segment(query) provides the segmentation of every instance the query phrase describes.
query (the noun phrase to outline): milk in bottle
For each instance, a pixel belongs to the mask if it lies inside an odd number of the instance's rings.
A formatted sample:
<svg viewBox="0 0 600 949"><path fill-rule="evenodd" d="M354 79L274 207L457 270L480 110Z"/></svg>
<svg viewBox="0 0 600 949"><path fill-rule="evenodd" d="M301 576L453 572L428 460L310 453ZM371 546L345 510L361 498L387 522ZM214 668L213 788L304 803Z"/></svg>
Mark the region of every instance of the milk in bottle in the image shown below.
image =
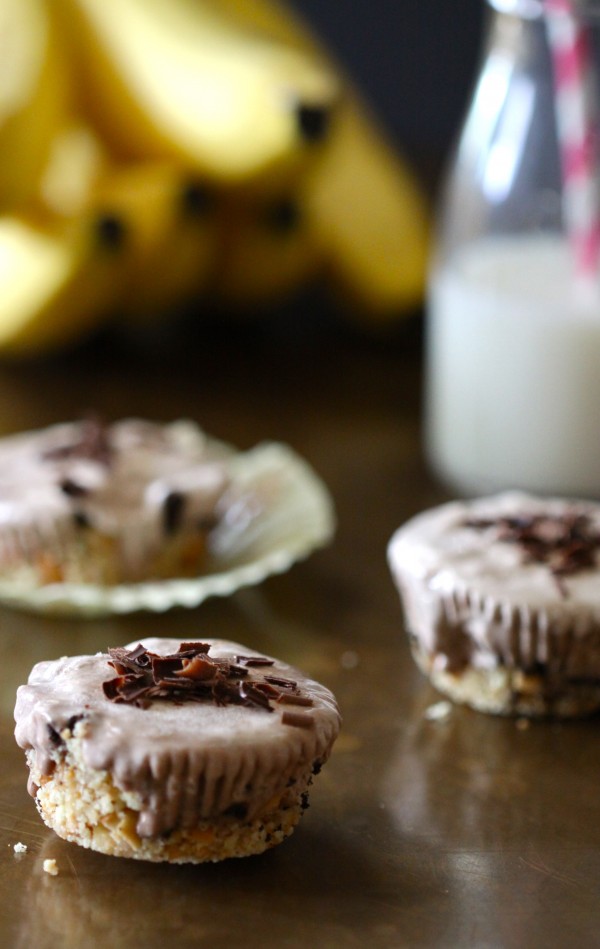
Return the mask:
<svg viewBox="0 0 600 949"><path fill-rule="evenodd" d="M555 494L600 496L600 275L583 288L577 278L572 244L567 233L552 64L541 7L535 0L495 0L483 64L446 189L437 248L430 275L427 322L426 433L428 458L435 472L455 491L470 494L514 487Z"/></svg>

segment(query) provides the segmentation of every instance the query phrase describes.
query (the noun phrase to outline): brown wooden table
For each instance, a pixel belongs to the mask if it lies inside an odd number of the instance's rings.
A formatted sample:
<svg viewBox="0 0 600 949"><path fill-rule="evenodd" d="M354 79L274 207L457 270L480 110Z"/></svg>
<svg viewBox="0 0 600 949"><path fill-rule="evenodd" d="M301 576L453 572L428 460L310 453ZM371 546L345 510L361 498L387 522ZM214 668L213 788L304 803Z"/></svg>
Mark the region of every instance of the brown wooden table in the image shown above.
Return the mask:
<svg viewBox="0 0 600 949"><path fill-rule="evenodd" d="M212 434L246 448L264 439L284 440L305 456L328 483L340 523L334 544L284 574L226 599L212 599L196 610L91 621L63 621L0 610L1 685L0 854L0 946L26 949L53 947L175 947L328 949L414 947L584 947L600 945L600 731L598 722L523 725L456 708L445 721L431 722L423 713L439 698L415 669L408 654L398 599L384 558L388 537L405 518L447 496L428 476L420 449L420 352L417 324L379 340L334 326L304 325L297 315L286 323L211 330L189 326L185 346L175 336L146 345L109 337L52 363L0 369L0 433L74 417L93 406L111 419L130 414L166 420L183 414L197 419ZM292 839L264 856L194 868L154 865L105 857L63 842L43 826L27 793L23 754L14 744L12 716L15 689L37 660L103 649L149 634L188 638L215 636L235 639L300 665L336 691L346 721L333 757L315 785L311 806ZM44 858L56 858L61 874L53 878L41 871ZM27 854L14 855L17 840L28 844Z"/></svg>

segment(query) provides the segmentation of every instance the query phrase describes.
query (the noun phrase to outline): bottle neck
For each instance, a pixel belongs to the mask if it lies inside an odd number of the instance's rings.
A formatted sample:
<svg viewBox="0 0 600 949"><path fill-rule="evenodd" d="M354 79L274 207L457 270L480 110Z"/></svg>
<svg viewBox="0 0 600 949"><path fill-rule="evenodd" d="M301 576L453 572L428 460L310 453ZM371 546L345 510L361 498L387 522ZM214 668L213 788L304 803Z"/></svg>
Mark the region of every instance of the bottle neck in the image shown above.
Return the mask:
<svg viewBox="0 0 600 949"><path fill-rule="evenodd" d="M548 45L546 26L543 18L539 16L525 16L522 12L526 5L541 4L539 0L487 0L490 9L484 43L482 47L482 63L481 70L498 77L501 70L506 82L513 80L516 75L532 76L536 86L542 81L552 85L550 55Z"/></svg>
<svg viewBox="0 0 600 949"><path fill-rule="evenodd" d="M543 0L487 0L488 5L498 12L517 16L526 19L537 19L541 17L543 13Z"/></svg>
<svg viewBox="0 0 600 949"><path fill-rule="evenodd" d="M498 12L508 14L530 20L540 19L544 13L545 0L487 0L487 4ZM574 0L573 4L574 10L582 19L600 23L600 0Z"/></svg>

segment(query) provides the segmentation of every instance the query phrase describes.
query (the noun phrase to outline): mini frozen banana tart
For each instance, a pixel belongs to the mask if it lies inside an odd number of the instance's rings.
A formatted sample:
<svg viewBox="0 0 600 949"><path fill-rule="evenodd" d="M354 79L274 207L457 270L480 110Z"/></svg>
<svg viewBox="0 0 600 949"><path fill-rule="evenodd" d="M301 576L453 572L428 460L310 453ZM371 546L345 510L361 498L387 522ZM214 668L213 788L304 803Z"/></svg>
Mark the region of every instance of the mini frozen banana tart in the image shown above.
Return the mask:
<svg viewBox="0 0 600 949"><path fill-rule="evenodd" d="M286 569L293 561L331 538L333 515L327 492L308 466L284 445L261 445L252 451L240 452L206 436L193 422L184 421L162 424L131 418L106 425L93 418L0 439L0 599L11 605L65 613L99 614L144 609L164 610L173 605L196 605L209 595L230 593L240 585L258 582L271 572Z"/></svg>
<svg viewBox="0 0 600 949"><path fill-rule="evenodd" d="M18 691L15 712L17 744L25 750L30 770L29 790L45 823L64 839L107 854L144 860L197 863L261 853L284 840L293 830L308 805L309 787L329 756L341 723L334 696L327 688L282 662L227 641L185 642L151 639L106 653L38 663Z"/></svg>
<svg viewBox="0 0 600 949"><path fill-rule="evenodd" d="M446 504L417 515L395 533L388 548L389 565L401 595L413 656L435 687L454 700L491 713L564 718L586 715L600 709L600 505L586 501L540 498L513 492L487 498Z"/></svg>

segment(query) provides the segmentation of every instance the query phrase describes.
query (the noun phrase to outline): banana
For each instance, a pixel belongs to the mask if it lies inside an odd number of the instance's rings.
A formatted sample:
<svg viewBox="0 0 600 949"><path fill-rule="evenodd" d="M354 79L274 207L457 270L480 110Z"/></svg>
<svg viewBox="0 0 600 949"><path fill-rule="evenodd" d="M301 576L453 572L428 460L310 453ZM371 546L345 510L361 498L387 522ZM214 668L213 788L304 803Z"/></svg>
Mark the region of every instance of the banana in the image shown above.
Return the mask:
<svg viewBox="0 0 600 949"><path fill-rule="evenodd" d="M330 133L317 163L307 171L308 186L298 198L307 227L326 259L325 265L335 290L354 313L385 321L422 303L430 243L429 212L421 187L405 159L386 138L377 121L349 83L339 77L345 93L332 118ZM340 72L311 31L290 5L276 0L204 0L213 8L218 8L242 29L258 31L277 42L284 43L312 58L318 66Z"/></svg>
<svg viewBox="0 0 600 949"><path fill-rule="evenodd" d="M111 161L103 144L90 126L83 121L74 119L60 129L51 141L48 160L42 171L36 192L36 203L40 211L66 218L72 218L81 213L89 206L91 197L100 182L108 173L111 166Z"/></svg>
<svg viewBox="0 0 600 949"><path fill-rule="evenodd" d="M0 355L32 356L72 343L113 313L143 323L193 297L239 309L258 309L274 305L306 282L325 276L350 310L384 321L421 303L428 250L428 213L420 190L406 162L388 142L362 101L305 26L279 0L0 0L0 127Z"/></svg>
<svg viewBox="0 0 600 949"><path fill-rule="evenodd" d="M124 279L119 305L119 312L136 320L148 320L170 311L205 288L214 262L216 242L214 194L203 182L171 162L148 162L114 170L96 190L93 199L97 213L117 217L125 225L127 237L123 251Z"/></svg>
<svg viewBox="0 0 600 949"><path fill-rule="evenodd" d="M323 246L333 287L356 314L383 321L416 308L423 298L429 250L429 215L422 193L407 165L388 144L356 97L351 97L338 112L326 153L314 174L307 195L308 213L318 242Z"/></svg>
<svg viewBox="0 0 600 949"><path fill-rule="evenodd" d="M302 176L291 190L265 201L264 195L247 190L243 197L237 196L226 222L217 277L214 284L218 299L241 309L274 304L317 275L323 278L348 316L384 323L414 309L422 302L429 251L429 218L423 196L406 164L387 143L355 95L338 107L324 154L308 175Z"/></svg>
<svg viewBox="0 0 600 949"><path fill-rule="evenodd" d="M21 357L37 355L63 346L82 336L96 326L114 306L117 298L121 267L119 249L123 239L123 230L117 219L96 219L84 217L66 226L43 227L35 219L22 215L5 215L0 220L0 355Z"/></svg>
<svg viewBox="0 0 600 949"><path fill-rule="evenodd" d="M65 27L71 30L72 48L80 53L81 86L87 93L87 108L110 145L127 160L178 159L214 181L232 184L272 172L279 166L303 164L315 150L313 145L325 135L328 114L338 96L338 83L333 74L295 50L241 30L198 0L61 0L67 12Z"/></svg>
<svg viewBox="0 0 600 949"><path fill-rule="evenodd" d="M244 310L253 310L280 303L295 290L315 277L319 272L322 256L307 221L303 218L301 204L287 194L269 196L266 201L261 194L254 199L250 196L229 205L221 222L221 239L218 263L211 285L217 304Z"/></svg>
<svg viewBox="0 0 600 949"><path fill-rule="evenodd" d="M58 31L49 7L41 0L2 0L0 7L0 156L0 209L5 211L19 207L28 202L34 194L42 170L48 159L53 138L69 107L68 81L63 66L64 61L58 39Z"/></svg>

